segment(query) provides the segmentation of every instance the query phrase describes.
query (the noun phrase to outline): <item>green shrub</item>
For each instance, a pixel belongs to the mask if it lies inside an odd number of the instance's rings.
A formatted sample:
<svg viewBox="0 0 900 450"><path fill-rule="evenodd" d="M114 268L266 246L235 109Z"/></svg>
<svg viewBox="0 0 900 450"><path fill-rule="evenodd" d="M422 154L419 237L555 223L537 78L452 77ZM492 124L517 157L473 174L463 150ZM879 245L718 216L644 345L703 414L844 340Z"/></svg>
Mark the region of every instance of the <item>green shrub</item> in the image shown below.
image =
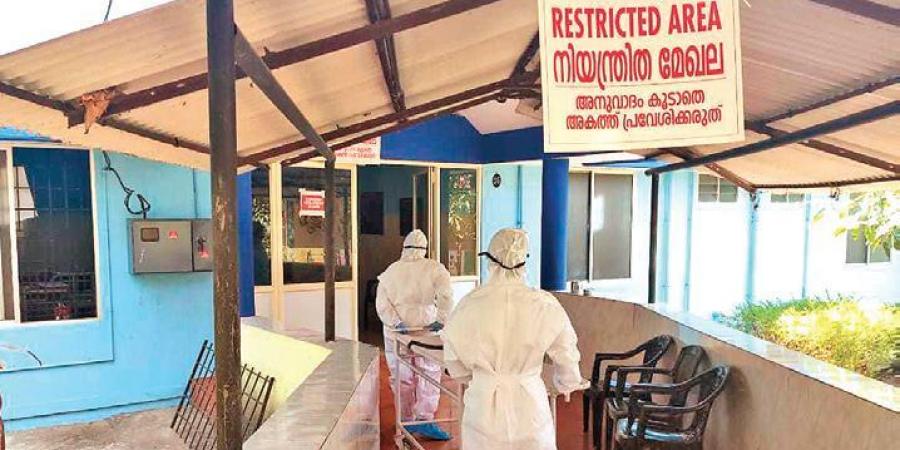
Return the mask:
<svg viewBox="0 0 900 450"><path fill-rule="evenodd" d="M891 373L892 367L900 356L900 305L877 305L863 304L847 298L826 299L802 299L780 302L747 303L738 307L733 315L718 318L724 323L737 329L827 362L875 378L881 378Z"/></svg>

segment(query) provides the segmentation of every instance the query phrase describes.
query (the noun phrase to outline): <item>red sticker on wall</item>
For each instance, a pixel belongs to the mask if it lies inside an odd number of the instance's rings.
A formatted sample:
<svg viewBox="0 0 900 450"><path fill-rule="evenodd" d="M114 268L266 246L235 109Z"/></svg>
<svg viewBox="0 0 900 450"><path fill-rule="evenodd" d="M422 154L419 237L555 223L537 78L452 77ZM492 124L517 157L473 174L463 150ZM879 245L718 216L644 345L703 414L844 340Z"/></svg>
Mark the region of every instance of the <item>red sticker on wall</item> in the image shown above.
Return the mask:
<svg viewBox="0 0 900 450"><path fill-rule="evenodd" d="M178 235L177 231L173 230L170 230L168 233L168 238L171 239L178 239Z"/></svg>

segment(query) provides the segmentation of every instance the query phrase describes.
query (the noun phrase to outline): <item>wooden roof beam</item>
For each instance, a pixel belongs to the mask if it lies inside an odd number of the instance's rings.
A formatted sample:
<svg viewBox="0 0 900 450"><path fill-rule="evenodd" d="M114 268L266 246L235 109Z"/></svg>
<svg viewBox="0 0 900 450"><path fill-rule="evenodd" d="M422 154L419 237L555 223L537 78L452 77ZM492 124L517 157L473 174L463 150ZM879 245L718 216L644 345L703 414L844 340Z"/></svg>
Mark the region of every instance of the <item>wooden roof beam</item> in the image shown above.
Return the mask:
<svg viewBox="0 0 900 450"><path fill-rule="evenodd" d="M709 163L704 166L728 181L740 187L746 191L752 193L756 192L758 187L729 170L716 163ZM701 155L693 149L686 147L670 148L664 149L665 152L676 156L686 161L689 161L700 157Z"/></svg>
<svg viewBox="0 0 900 450"><path fill-rule="evenodd" d="M404 117L413 117L484 95L494 93L503 89L516 87L534 75L530 71L519 76L508 79L504 79L473 88L465 91L408 108L404 113L391 113L363 121L322 134L323 138L328 141L354 135L392 123L397 122ZM267 160L306 149L311 144L306 140L299 140L278 146L240 158L239 165L251 165L260 163Z"/></svg>
<svg viewBox="0 0 900 450"><path fill-rule="evenodd" d="M658 174L726 160L762 152L814 138L819 136L837 132L890 117L900 112L900 101L895 100L888 103L806 128L780 136L730 149L721 152L705 155L691 160L646 170L647 174Z"/></svg>
<svg viewBox="0 0 900 450"><path fill-rule="evenodd" d="M276 69L364 43L472 10L490 4L495 3L500 0L448 0L441 3L427 7L399 16L286 49L265 54L263 59L270 69ZM103 116L115 115L206 89L208 85L208 74L202 73L131 93L119 95L113 98ZM68 102L76 108L69 114L69 126L75 126L84 122L84 109L77 107L76 100ZM238 70L235 79L243 79L247 75Z"/></svg>
<svg viewBox="0 0 900 450"><path fill-rule="evenodd" d="M873 167L890 172L896 175L900 173L900 165L889 162L844 148L840 146L817 140L813 139L799 142L799 144L819 151L858 162ZM755 132L775 137L790 134L788 132L770 127L769 125L752 125L750 129Z"/></svg>
<svg viewBox="0 0 900 450"><path fill-rule="evenodd" d="M333 145L332 148L338 150L360 143L379 136L404 129L420 123L476 106L481 104L496 100L503 96L499 93L494 93L466 101L447 108L422 115L413 119L398 123L391 126L361 135ZM282 161L282 165L289 165L312 158L317 155L311 152L307 152L295 157Z"/></svg>
<svg viewBox="0 0 900 450"><path fill-rule="evenodd" d="M101 117L96 121L101 125L175 147L183 148L206 154L210 153L209 148L202 144L182 139L136 125L111 117ZM72 108L69 102L58 100L20 88L4 82L0 81L0 93L41 106L58 111L63 114L71 114Z"/></svg>
<svg viewBox="0 0 900 450"><path fill-rule="evenodd" d="M260 56L255 51L250 43L240 30L236 28L235 41L235 60L237 64L276 107L282 114L319 153L329 159L333 159L335 155L326 142L302 113L297 106L274 76L269 68Z"/></svg>
<svg viewBox="0 0 900 450"><path fill-rule="evenodd" d="M900 28L900 9L887 5L869 0L810 0L816 3L838 9L860 17L862 17L880 22Z"/></svg>
<svg viewBox="0 0 900 450"><path fill-rule="evenodd" d="M405 96L401 85L393 34L375 40L376 47L384 80L395 112L400 113L406 109L405 102ZM390 6L388 0L366 0L366 7L370 22L374 24L391 18Z"/></svg>

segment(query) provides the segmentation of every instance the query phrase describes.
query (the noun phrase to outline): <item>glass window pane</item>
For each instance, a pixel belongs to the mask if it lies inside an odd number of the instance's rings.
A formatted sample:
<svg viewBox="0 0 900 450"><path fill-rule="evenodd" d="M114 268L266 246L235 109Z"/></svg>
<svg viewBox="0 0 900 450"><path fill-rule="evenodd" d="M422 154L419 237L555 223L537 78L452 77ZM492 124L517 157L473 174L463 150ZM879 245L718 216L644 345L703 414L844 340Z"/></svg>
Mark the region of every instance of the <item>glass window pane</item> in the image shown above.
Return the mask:
<svg viewBox="0 0 900 450"><path fill-rule="evenodd" d="M570 173L569 180L568 232L567 273L569 280L588 280L588 267L590 211L590 173Z"/></svg>
<svg viewBox="0 0 900 450"><path fill-rule="evenodd" d="M869 248L869 263L877 263L890 262L890 254L882 247L878 247L876 248Z"/></svg>
<svg viewBox="0 0 900 450"><path fill-rule="evenodd" d="M324 282L324 217L300 213L300 190L321 191L325 190L324 169L288 167L282 170L283 269L284 284ZM336 204L335 236L336 256L336 281L348 281L352 279L351 260L351 217L350 213L351 173L347 170L335 170Z"/></svg>
<svg viewBox="0 0 900 450"><path fill-rule="evenodd" d="M440 169L440 260L447 268L452 276L476 276L477 246L477 174L475 169Z"/></svg>
<svg viewBox="0 0 900 450"><path fill-rule="evenodd" d="M593 242L592 257L592 279L616 279L629 278L631 274L632 189L633 177L629 175L617 175L595 174L593 198L591 205Z"/></svg>
<svg viewBox="0 0 900 450"><path fill-rule="evenodd" d="M256 286L266 286L271 285L271 229L272 225L269 194L269 169L265 167L254 170L251 174L253 229L254 255L254 281Z"/></svg>
<svg viewBox="0 0 900 450"><path fill-rule="evenodd" d="M737 202L737 197L738 191L736 186L724 180L721 180L719 188L719 202Z"/></svg>
<svg viewBox="0 0 900 450"><path fill-rule="evenodd" d="M867 251L864 239L860 235L860 239L853 239L853 232L846 232L846 263L865 263L866 261Z"/></svg>
<svg viewBox="0 0 900 450"><path fill-rule="evenodd" d="M17 149L12 156L17 175L16 180L17 240L21 320L26 322L96 317L95 272L92 203L66 200L83 196L90 191L90 152L71 150Z"/></svg>

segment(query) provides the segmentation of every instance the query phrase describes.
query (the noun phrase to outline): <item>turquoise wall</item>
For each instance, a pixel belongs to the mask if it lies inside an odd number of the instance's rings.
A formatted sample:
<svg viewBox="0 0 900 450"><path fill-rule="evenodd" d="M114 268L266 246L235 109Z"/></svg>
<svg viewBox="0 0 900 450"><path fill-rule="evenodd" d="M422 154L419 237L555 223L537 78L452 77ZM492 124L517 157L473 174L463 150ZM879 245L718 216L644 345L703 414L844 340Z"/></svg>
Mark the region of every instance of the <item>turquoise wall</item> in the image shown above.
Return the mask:
<svg viewBox="0 0 900 450"><path fill-rule="evenodd" d="M491 238L499 229L511 227L525 229L529 235L529 258L527 264L527 277L529 285L536 287L540 285L540 261L541 244L540 240L541 188L541 167L537 165L509 164L488 164L483 166L482 188L481 249L487 249ZM493 187L492 180L495 174L500 174L501 182L500 187ZM487 263L482 260L481 275L484 281L487 276Z"/></svg>
<svg viewBox="0 0 900 450"><path fill-rule="evenodd" d="M130 275L126 220L131 217L124 209L122 192L112 175L103 171L103 155L94 151L98 261L99 319L26 324L0 323L0 342L26 347L44 360L44 367L35 367L25 361L0 373L0 393L3 397L3 416L9 430L96 419L130 410L169 405L180 395L202 341L210 337L212 330L212 282L210 273ZM210 182L208 173L144 160L119 154L109 154L112 162L128 185L144 195L152 203L151 218L177 218L210 217Z"/></svg>

